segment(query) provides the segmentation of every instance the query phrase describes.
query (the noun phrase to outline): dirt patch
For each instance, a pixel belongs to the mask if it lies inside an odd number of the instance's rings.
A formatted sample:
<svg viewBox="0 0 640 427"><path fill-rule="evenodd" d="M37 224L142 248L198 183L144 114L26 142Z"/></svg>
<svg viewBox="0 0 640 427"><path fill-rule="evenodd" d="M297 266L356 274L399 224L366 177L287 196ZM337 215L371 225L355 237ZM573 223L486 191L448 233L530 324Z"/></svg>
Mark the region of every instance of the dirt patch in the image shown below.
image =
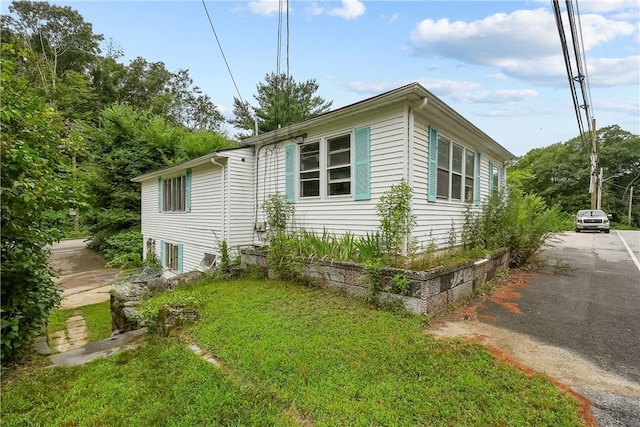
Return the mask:
<svg viewBox="0 0 640 427"><path fill-rule="evenodd" d="M499 287L491 292L488 298L491 302L501 306L515 314L521 314L521 311L517 303L517 301L521 295L519 289L526 287L534 275L529 272L521 270L517 270L510 274L507 278Z"/></svg>

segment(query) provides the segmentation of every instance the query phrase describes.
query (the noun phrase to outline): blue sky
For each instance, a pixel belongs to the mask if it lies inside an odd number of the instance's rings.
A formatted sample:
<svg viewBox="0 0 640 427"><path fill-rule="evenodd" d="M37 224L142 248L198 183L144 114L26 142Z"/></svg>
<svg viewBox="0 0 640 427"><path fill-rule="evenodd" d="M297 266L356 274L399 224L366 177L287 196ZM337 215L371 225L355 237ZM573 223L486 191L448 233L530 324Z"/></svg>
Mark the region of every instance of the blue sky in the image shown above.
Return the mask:
<svg viewBox="0 0 640 427"><path fill-rule="evenodd" d="M419 82L516 155L574 137L578 131L554 17L550 1L312 1L297 0L289 3L289 71L296 80L316 79L320 85L318 93L337 108L414 81ZM197 85L211 97L225 116L230 117L236 92L209 24L201 1L101 1L95 2L64 1L51 3L73 6L107 40L112 39L124 52L123 63L140 55L149 61L163 61L169 70L187 69ZM578 1L594 115L599 127L616 124L633 133L640 134L640 11L638 0L616 0L594 1ZM206 4L242 98L252 102L256 86L277 64L278 1L217 1L207 0ZM281 71L286 71L286 31L283 27Z"/></svg>

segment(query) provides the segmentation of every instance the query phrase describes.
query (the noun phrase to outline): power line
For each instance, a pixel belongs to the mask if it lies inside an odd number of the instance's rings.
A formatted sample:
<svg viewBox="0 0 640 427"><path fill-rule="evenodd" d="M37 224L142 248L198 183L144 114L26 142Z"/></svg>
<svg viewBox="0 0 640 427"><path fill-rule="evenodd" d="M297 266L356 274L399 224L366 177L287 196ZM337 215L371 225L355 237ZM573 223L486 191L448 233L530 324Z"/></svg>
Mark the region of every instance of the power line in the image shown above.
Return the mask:
<svg viewBox="0 0 640 427"><path fill-rule="evenodd" d="M591 208L596 208L596 194L601 183L598 183L597 167L598 165L595 120L590 112L591 97L586 74L586 64L583 69L584 46L580 21L578 16L579 36L576 27L576 21L573 7L570 0L566 0L566 6L569 32L572 44L574 61L576 70L575 75L570 55L559 0L551 0L561 44L561 48L569 82L572 99L580 133L580 138L585 146L588 145L585 139L585 127L583 121L581 109L584 109L587 124L587 128L591 142L591 153L590 158L591 170L589 190L591 194ZM582 97L582 104L578 99L576 84L579 84Z"/></svg>
<svg viewBox="0 0 640 427"><path fill-rule="evenodd" d="M218 45L224 61L229 73L237 93L239 98L244 106L244 101L241 95L227 60L220 42L216 31L206 5L205 0L201 0L204 8L212 30Z"/></svg>
<svg viewBox="0 0 640 427"><path fill-rule="evenodd" d="M576 10L577 14L578 30L580 37L580 44L582 48L582 55L585 59L584 64L584 74L586 86L587 94L587 100L588 104L591 108L592 116L594 116L594 106L592 100L589 80L587 68L586 53L584 49L585 44L584 43L580 14L578 2L576 0ZM593 129L594 133L597 129Z"/></svg>
<svg viewBox="0 0 640 427"><path fill-rule="evenodd" d="M564 30L559 3L557 0L552 0L552 4L554 9L554 13L559 34L563 56L567 73L573 103L581 139L584 141L584 128L580 112L576 89L574 85L573 75L570 57Z"/></svg>

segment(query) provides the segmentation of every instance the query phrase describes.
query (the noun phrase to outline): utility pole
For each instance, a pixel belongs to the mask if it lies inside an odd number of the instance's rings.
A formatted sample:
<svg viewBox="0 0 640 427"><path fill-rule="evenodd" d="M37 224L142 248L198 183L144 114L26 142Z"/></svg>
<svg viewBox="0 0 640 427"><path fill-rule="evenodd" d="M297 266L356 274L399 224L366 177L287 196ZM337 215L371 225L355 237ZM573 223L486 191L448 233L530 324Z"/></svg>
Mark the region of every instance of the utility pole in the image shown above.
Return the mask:
<svg viewBox="0 0 640 427"><path fill-rule="evenodd" d="M602 188L603 186L603 169L601 166L600 170L597 183L597 202L596 209L601 209Z"/></svg>
<svg viewBox="0 0 640 427"><path fill-rule="evenodd" d="M629 227L631 225L632 211L632 206L633 188L635 187L631 186L630 188L629 205L628 219L628 223Z"/></svg>
<svg viewBox="0 0 640 427"><path fill-rule="evenodd" d="M596 128L596 121L594 117L592 120L591 134L592 152L590 157L591 163L591 177L590 181L591 203L591 209L600 209L600 197L601 188L602 183L597 181L596 177L597 163L598 163L597 156ZM601 168L600 177L600 181L602 178L602 170ZM596 196L599 198L596 201Z"/></svg>

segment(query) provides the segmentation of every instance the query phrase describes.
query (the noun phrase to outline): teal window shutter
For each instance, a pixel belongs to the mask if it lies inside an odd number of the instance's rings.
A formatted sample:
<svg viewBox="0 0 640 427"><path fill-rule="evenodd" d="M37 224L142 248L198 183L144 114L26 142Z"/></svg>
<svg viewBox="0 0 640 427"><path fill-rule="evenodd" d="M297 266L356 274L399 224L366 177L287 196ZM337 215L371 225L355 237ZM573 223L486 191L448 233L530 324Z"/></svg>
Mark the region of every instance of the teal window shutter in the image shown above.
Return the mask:
<svg viewBox="0 0 640 427"><path fill-rule="evenodd" d="M165 265L165 245L163 240L160 240L160 259L161 265L164 269Z"/></svg>
<svg viewBox="0 0 640 427"><path fill-rule="evenodd" d="M185 179L186 183L185 188L186 186L185 195L185 209L186 213L191 211L191 188L192 176L192 172L191 168L186 170L186 175Z"/></svg>
<svg viewBox="0 0 640 427"><path fill-rule="evenodd" d="M354 130L355 183L355 189L354 200L371 200L370 169L370 127L363 127Z"/></svg>
<svg viewBox="0 0 640 427"><path fill-rule="evenodd" d="M178 247L178 273L181 274L183 273L183 244L179 244Z"/></svg>
<svg viewBox="0 0 640 427"><path fill-rule="evenodd" d="M475 192L474 203L476 206L480 205L481 199L481 164L482 166L481 159L481 152L476 152L475 177Z"/></svg>
<svg viewBox="0 0 640 427"><path fill-rule="evenodd" d="M428 171L427 194L427 200L431 202L435 202L437 198L437 170L438 154L437 150L438 144L438 129L430 125L428 129L429 140L428 149Z"/></svg>
<svg viewBox="0 0 640 427"><path fill-rule="evenodd" d="M493 162L491 161L489 161L489 194L490 196L493 192Z"/></svg>
<svg viewBox="0 0 640 427"><path fill-rule="evenodd" d="M296 197L295 196L295 145L291 144L285 148L285 194L287 201L291 203L295 202Z"/></svg>
<svg viewBox="0 0 640 427"><path fill-rule="evenodd" d="M163 204L162 195L163 197L163 184L162 177L158 177L158 212L162 212Z"/></svg>

